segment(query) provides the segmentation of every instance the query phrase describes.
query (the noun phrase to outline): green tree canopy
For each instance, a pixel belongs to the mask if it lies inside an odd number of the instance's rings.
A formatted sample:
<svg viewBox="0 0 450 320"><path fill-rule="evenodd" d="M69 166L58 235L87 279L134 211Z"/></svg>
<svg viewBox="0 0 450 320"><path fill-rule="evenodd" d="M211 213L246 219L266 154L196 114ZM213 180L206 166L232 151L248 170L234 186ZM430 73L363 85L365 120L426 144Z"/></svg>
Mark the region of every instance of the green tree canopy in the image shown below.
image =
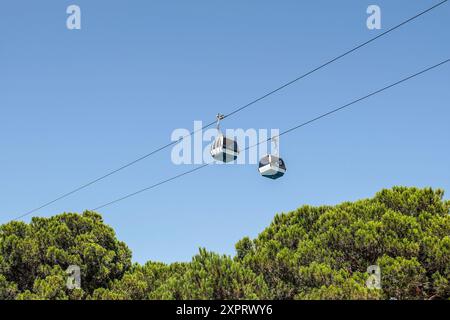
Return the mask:
<svg viewBox="0 0 450 320"><path fill-rule="evenodd" d="M277 215L270 226L253 241L245 238L238 243L236 259L252 269L257 274L263 275L271 291L271 297L277 299L363 299L367 298L400 299L427 299L433 297L449 298L450 260L450 203L443 201L443 190L396 187L389 190L382 190L372 199L344 203L336 206L313 207L305 206L293 212ZM381 269L381 290L368 289L365 285L367 267L371 265L378 265Z"/></svg>
<svg viewBox="0 0 450 320"><path fill-rule="evenodd" d="M101 215L87 211L82 214L64 214L49 218L33 218L30 224L14 221L0 227L0 297L12 297L31 299L54 299L81 298L91 293L97 288L107 286L112 280L121 278L131 265L131 253L125 244L117 240L113 229L104 224ZM66 286L67 275L65 271L71 265L78 265L81 270L82 286L81 290L68 290Z"/></svg>
<svg viewBox="0 0 450 320"><path fill-rule="evenodd" d="M219 255L202 248L190 262L169 264L150 262L143 265L131 264L131 253L124 243L117 240L113 230L104 224L100 215L87 211L82 214L64 214L49 218L33 218L31 223L11 222L0 227L0 299L394 299L450 299L450 202L443 200L443 190L395 187L377 193L374 198L322 207L304 206L292 212L276 215L272 223L254 240L245 237L236 244L236 253L234 257ZM75 264L81 268L81 289L68 290L66 268ZM381 289L370 288L365 284L369 276L367 268L376 264L381 269Z"/></svg>

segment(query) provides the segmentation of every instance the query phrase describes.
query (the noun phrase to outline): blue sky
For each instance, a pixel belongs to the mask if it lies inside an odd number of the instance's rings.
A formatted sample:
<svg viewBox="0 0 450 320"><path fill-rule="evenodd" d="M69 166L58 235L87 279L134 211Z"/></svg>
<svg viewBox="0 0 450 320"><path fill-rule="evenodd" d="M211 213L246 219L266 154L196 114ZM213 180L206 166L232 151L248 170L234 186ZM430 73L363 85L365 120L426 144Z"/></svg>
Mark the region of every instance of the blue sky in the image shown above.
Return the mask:
<svg viewBox="0 0 450 320"><path fill-rule="evenodd" d="M218 0L166 1L27 1L2 1L0 20L0 224L5 222L53 198L169 142L172 131L178 128L192 129L194 120L212 121L217 112L226 113L269 91L432 5L436 1L304 1ZM234 254L234 243L245 236L256 237L271 221L275 213L287 212L303 205L334 204L373 196L378 190L396 185L442 188L450 192L450 85L450 68L448 64L425 75L356 105L348 110L301 129L281 139L281 152L289 168L286 176L277 181L260 178L254 166L212 166L161 187L101 210L105 220L130 247L135 261L187 261L202 247L224 254ZM224 122L223 128L277 128L284 130L447 58L450 54L449 30L450 4L445 5ZM39 217L65 212L80 212L193 168L171 164L169 149L38 212ZM82 12L82 31L66 30L66 7L72 4L80 5ZM366 9L369 4L378 4L382 11L382 30L367 30Z"/></svg>

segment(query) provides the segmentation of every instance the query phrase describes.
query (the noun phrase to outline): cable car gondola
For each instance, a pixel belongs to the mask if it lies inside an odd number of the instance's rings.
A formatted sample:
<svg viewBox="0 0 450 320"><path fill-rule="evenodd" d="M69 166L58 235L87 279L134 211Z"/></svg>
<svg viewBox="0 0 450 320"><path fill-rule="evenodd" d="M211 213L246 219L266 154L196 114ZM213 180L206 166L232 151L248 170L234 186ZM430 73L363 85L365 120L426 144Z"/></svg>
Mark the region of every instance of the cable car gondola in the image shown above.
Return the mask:
<svg viewBox="0 0 450 320"><path fill-rule="evenodd" d="M278 156L278 152L277 137L274 137L271 139L275 146L275 155L269 154L265 156L260 160L258 169L261 175L266 178L275 179L281 178L285 173L287 169L284 160Z"/></svg>
<svg viewBox="0 0 450 320"><path fill-rule="evenodd" d="M228 138L224 136L220 130L220 120L224 120L224 116L218 113L217 118L217 127L218 135L215 140L211 146L210 154L215 160L220 161L226 163L236 160L239 154L239 150L237 142L233 139Z"/></svg>

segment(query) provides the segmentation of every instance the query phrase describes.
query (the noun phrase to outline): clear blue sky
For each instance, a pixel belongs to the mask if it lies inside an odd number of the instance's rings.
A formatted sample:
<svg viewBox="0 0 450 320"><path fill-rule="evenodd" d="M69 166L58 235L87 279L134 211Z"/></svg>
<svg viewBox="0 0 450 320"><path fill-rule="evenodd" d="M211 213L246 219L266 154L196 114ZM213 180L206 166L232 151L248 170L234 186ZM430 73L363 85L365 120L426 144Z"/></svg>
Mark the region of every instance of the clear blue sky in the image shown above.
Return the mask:
<svg viewBox="0 0 450 320"><path fill-rule="evenodd" d="M76 0L28 1L2 1L0 19L0 224L168 142L175 128L192 128L194 120L211 121L217 112L226 113L419 12L437 1L330 1L193 0L189 1L100 1ZM254 166L213 166L100 211L105 220L130 247L135 261L187 261L202 247L221 253L234 254L234 243L245 236L256 237L271 221L275 213L286 212L303 205L334 204L373 196L378 190L396 185L442 188L450 192L450 65L445 66L354 106L348 110L304 128L284 138L281 149L288 166L288 175L277 181L260 178ZM223 123L225 128L288 128L449 57L450 3L438 9ZM48 216L63 212L80 212L192 168L172 165L169 149L85 190L40 211L38 216ZM369 4L379 4L382 10L382 31L371 31L366 28L366 9ZM82 31L66 30L66 7L76 3L82 8Z"/></svg>

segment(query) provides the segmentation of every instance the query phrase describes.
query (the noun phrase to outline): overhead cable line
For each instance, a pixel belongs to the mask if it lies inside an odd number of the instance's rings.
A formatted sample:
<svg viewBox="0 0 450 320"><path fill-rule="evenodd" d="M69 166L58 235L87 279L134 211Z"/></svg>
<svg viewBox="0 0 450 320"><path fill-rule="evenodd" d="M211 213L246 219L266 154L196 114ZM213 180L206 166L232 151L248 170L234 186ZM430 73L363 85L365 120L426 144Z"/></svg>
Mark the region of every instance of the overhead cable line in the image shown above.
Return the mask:
<svg viewBox="0 0 450 320"><path fill-rule="evenodd" d="M379 39L401 27L433 10L447 2L449 0L445 0L436 4L421 12L389 29L370 39L343 53L313 69L284 84L256 99L232 111L224 116L225 119L234 115L239 112L240 112L278 92L286 88L333 63ZM166 149L177 144L183 140L190 137L196 133L210 127L216 123L216 121L212 121L201 128L190 132L189 134L156 149L99 177L76 188L23 214L20 218L27 216L53 204L88 187L113 175Z"/></svg>
<svg viewBox="0 0 450 320"><path fill-rule="evenodd" d="M439 63L411 75L391 84L352 101L351 102L337 108L331 110L312 119L284 131L279 134L278 136L286 135L305 126L345 109L355 104L405 82L443 65L450 62L450 58ZM96 211L134 196L172 181L204 168L211 164L207 163L195 168L155 184L109 202L108 202L93 209L93 211ZM244 149L246 151L263 143L267 143L274 138L270 138L263 141L259 142Z"/></svg>

